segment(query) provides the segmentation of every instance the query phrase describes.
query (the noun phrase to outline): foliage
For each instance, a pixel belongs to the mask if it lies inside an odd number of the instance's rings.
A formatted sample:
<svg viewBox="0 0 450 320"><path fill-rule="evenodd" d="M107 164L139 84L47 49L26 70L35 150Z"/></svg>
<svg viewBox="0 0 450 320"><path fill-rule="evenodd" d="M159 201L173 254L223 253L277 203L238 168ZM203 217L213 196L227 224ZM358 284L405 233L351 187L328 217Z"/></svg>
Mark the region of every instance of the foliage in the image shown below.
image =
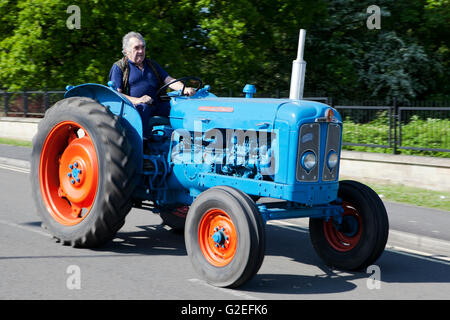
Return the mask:
<svg viewBox="0 0 450 320"><path fill-rule="evenodd" d="M307 64L305 91L309 93L332 96L335 101L344 98L361 99L404 100L434 98L445 99L450 97L449 0L414 0L408 1L380 0L376 2L381 9L381 30L367 30L366 21L369 15L366 10L374 1L330 0L233 0L165 0L120 1L80 0L75 3L81 8L81 29L69 30L66 25L69 15L66 11L73 1L57 0L0 0L0 87L9 90L63 88L68 84L91 82L105 83L111 64L121 56L121 37L130 30L141 32L147 40L148 53L168 70L172 76L198 75L217 92L241 91L246 82L255 84L259 94L271 95L277 90L288 91L292 61L296 56L299 28L307 29L305 60Z"/></svg>

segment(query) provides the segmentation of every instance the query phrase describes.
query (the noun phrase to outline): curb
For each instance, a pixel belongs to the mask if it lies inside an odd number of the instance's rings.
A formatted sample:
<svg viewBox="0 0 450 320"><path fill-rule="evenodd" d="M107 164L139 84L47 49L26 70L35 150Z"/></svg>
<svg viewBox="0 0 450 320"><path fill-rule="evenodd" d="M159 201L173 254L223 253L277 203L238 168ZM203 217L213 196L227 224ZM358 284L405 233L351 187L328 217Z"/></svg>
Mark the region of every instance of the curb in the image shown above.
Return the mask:
<svg viewBox="0 0 450 320"><path fill-rule="evenodd" d="M441 256L450 257L450 242L445 240L419 235L401 231L395 230L390 230L389 234L388 245L395 247L401 247L414 248L415 250L428 252L432 254L437 256Z"/></svg>

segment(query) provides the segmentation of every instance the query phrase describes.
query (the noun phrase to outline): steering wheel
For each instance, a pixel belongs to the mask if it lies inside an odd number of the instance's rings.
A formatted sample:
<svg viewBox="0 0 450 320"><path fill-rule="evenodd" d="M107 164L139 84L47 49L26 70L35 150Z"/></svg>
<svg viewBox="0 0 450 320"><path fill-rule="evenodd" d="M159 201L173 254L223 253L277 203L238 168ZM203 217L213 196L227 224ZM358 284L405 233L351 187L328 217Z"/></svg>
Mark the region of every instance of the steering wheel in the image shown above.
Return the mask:
<svg viewBox="0 0 450 320"><path fill-rule="evenodd" d="M186 76L188 77L184 77L176 79L164 85L157 91L156 96L159 96L159 94L165 90L171 85L174 83L178 82L182 82L183 83L183 87L181 91L181 96L185 96L184 89L185 91L186 83L190 80L195 80L199 82L198 86L194 89L197 91L203 86L203 83L201 79L197 77L191 76ZM162 100L170 100L171 96L170 96L168 94L160 96L161 101Z"/></svg>

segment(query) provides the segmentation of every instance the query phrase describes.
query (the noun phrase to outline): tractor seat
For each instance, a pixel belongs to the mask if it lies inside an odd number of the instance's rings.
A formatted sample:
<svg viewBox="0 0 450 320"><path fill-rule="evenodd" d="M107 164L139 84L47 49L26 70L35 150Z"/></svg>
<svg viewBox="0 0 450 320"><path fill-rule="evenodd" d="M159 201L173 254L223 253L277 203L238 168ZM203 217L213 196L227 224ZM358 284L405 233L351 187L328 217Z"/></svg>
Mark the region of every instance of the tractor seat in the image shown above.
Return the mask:
<svg viewBox="0 0 450 320"><path fill-rule="evenodd" d="M152 128L155 126L164 125L170 125L170 121L169 118L160 116L154 116L150 118L149 123L149 127Z"/></svg>

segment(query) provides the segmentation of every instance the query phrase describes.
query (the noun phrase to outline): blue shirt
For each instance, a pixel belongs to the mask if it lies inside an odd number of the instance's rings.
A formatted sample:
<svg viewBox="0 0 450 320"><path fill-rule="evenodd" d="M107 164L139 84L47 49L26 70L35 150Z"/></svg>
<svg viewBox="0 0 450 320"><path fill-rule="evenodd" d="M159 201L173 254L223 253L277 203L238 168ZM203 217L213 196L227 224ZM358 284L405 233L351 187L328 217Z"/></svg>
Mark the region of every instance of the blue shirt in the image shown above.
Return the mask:
<svg viewBox="0 0 450 320"><path fill-rule="evenodd" d="M129 75L129 87L130 89L129 96L136 97L140 97L146 95L151 97L156 100L156 94L159 88L159 82L158 77L153 71L151 67L144 61L144 69L140 70L134 63L128 60L128 64L130 72ZM123 74L119 67L115 63L110 70L109 79L110 81L114 81L116 88L119 88L123 90L122 85L122 80ZM158 64L154 61L152 61L154 66L157 70L161 78L162 84L164 84L164 81L169 74Z"/></svg>

